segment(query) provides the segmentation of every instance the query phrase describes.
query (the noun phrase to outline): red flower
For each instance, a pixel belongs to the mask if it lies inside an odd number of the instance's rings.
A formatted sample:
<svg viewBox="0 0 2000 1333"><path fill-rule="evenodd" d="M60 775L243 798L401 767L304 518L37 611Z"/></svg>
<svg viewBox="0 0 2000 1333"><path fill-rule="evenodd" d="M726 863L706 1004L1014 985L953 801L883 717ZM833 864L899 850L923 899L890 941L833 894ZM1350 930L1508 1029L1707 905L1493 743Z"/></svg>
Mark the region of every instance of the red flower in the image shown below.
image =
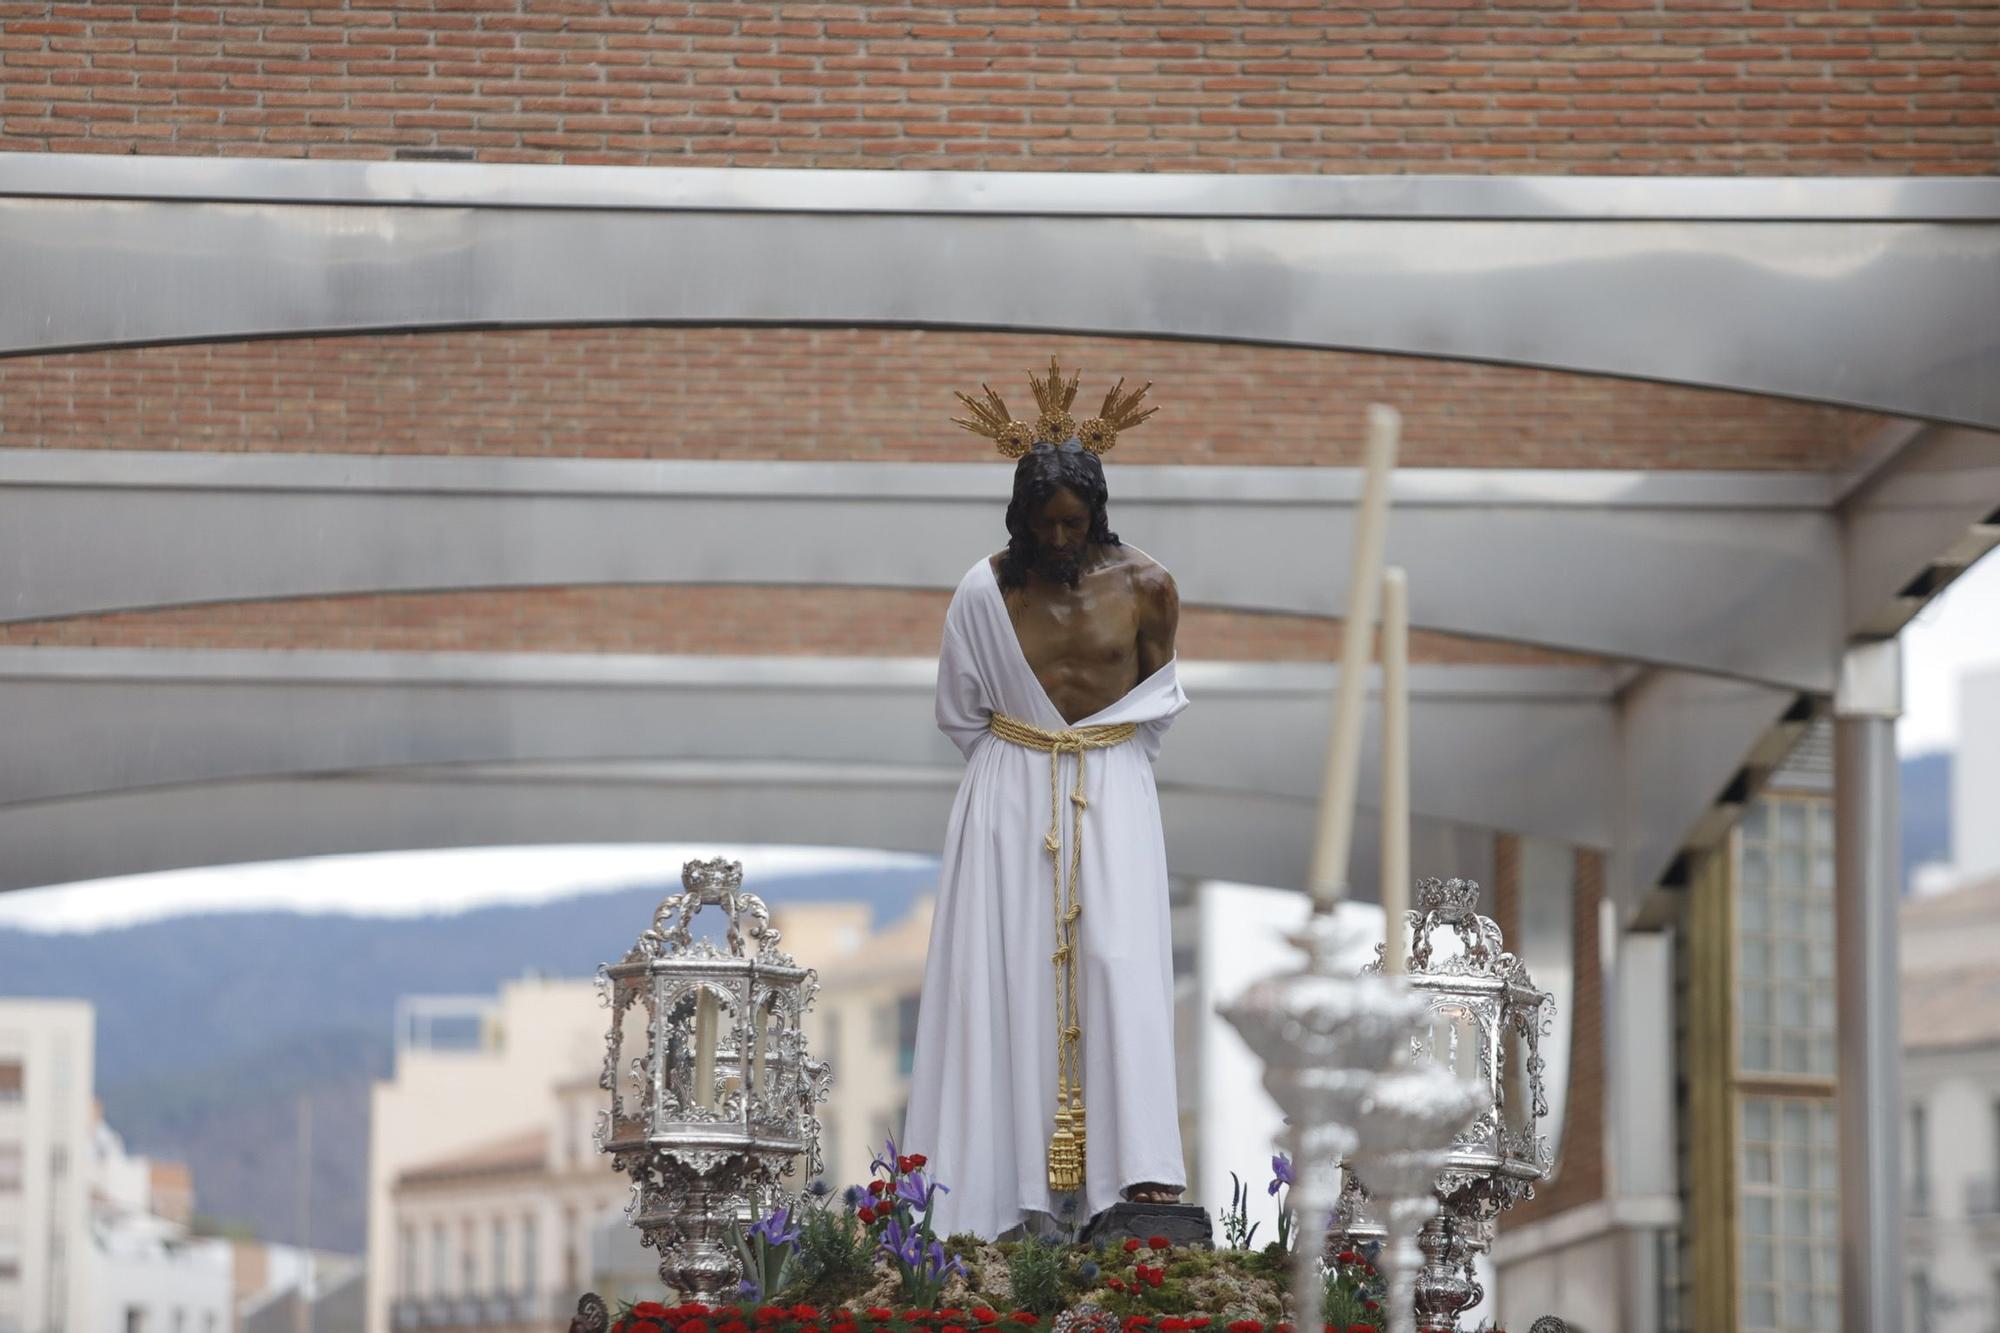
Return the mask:
<svg viewBox="0 0 2000 1333"><path fill-rule="evenodd" d="M904 1312L902 1318L907 1322L921 1322L933 1318L937 1312L933 1310L922 1310L912 1309Z"/></svg>
<svg viewBox="0 0 2000 1333"><path fill-rule="evenodd" d="M1126 1285L1121 1279L1113 1277L1107 1280L1106 1284L1112 1291L1123 1292L1126 1290Z"/></svg>
<svg viewBox="0 0 2000 1333"><path fill-rule="evenodd" d="M961 1326L956 1324L947 1324L941 1328L940 1333L968 1333L968 1330Z"/></svg>
<svg viewBox="0 0 2000 1333"><path fill-rule="evenodd" d="M1129 1253L1133 1253L1141 1248L1141 1242L1135 1237L1126 1239L1123 1246L1124 1252Z"/></svg>
<svg viewBox="0 0 2000 1333"><path fill-rule="evenodd" d="M701 1320L690 1320L679 1325L677 1333L713 1333L709 1325Z"/></svg>
<svg viewBox="0 0 2000 1333"><path fill-rule="evenodd" d="M1130 1333L1151 1328L1152 1322L1148 1316L1135 1314L1126 1318L1123 1326Z"/></svg>
<svg viewBox="0 0 2000 1333"><path fill-rule="evenodd" d="M869 1193L878 1196L882 1194L888 1187L888 1182L880 1179L870 1181L868 1188Z"/></svg>
<svg viewBox="0 0 2000 1333"><path fill-rule="evenodd" d="M668 1312L665 1307L657 1302L646 1301L637 1303L631 1310L631 1314L634 1318L648 1320L657 1320L668 1317Z"/></svg>
<svg viewBox="0 0 2000 1333"><path fill-rule="evenodd" d="M927 1164L927 1157L922 1154L912 1154L909 1158L912 1169L920 1169Z"/></svg>
<svg viewBox="0 0 2000 1333"><path fill-rule="evenodd" d="M1014 1322L1025 1325L1033 1325L1039 1322L1038 1317L1031 1312L1016 1310L1007 1317Z"/></svg>
<svg viewBox="0 0 2000 1333"><path fill-rule="evenodd" d="M1345 1250L1338 1253L1335 1257L1338 1264L1345 1265L1353 1265L1362 1262L1360 1256L1352 1250Z"/></svg>
<svg viewBox="0 0 2000 1333"><path fill-rule="evenodd" d="M1348 1326L1347 1333L1377 1333L1373 1325L1364 1323L1355 1323Z"/></svg>
<svg viewBox="0 0 2000 1333"><path fill-rule="evenodd" d="M1183 1318L1169 1316L1160 1320L1158 1326L1160 1333L1185 1333L1188 1327L1188 1322Z"/></svg>
<svg viewBox="0 0 2000 1333"><path fill-rule="evenodd" d="M781 1307L765 1305L757 1308L754 1314L755 1321L762 1323L785 1320L791 1318L791 1311Z"/></svg>
<svg viewBox="0 0 2000 1333"><path fill-rule="evenodd" d="M649 1320L644 1321L635 1321L624 1325L631 1333L662 1333L660 1325Z"/></svg>
<svg viewBox="0 0 2000 1333"><path fill-rule="evenodd" d="M817 1322L820 1318L820 1312L815 1308L806 1304L793 1306L790 1313L795 1319L805 1322Z"/></svg>
<svg viewBox="0 0 2000 1333"><path fill-rule="evenodd" d="M879 1307L869 1307L864 1311L868 1318L874 1321L881 1322L892 1320L895 1316L893 1311L887 1308Z"/></svg>
<svg viewBox="0 0 2000 1333"><path fill-rule="evenodd" d="M1264 1323L1254 1320L1240 1320L1230 1323L1227 1327L1226 1333L1264 1333Z"/></svg>
<svg viewBox="0 0 2000 1333"><path fill-rule="evenodd" d="M875 1222L877 1215L875 1209L869 1206L864 1206L858 1210L857 1215L864 1224L871 1224Z"/></svg>
<svg viewBox="0 0 2000 1333"><path fill-rule="evenodd" d="M902 1155L895 1158L896 1168L897 1172L902 1173L908 1173L913 1169L912 1160L908 1155Z"/></svg>
<svg viewBox="0 0 2000 1333"><path fill-rule="evenodd" d="M1364 1310L1370 1313L1377 1312L1380 1308L1378 1303L1372 1300L1364 1300ZM1505 1333L1505 1330L1494 1330L1493 1333Z"/></svg>
<svg viewBox="0 0 2000 1333"><path fill-rule="evenodd" d="M1205 1329L1210 1326L1211 1320L1207 1317L1198 1317L1188 1320L1188 1327L1191 1329Z"/></svg>
<svg viewBox="0 0 2000 1333"><path fill-rule="evenodd" d="M733 1319L719 1326L717 1333L750 1333L750 1326L739 1319Z"/></svg>
<svg viewBox="0 0 2000 1333"><path fill-rule="evenodd" d="M1148 1238L1147 1245L1154 1250L1166 1250L1172 1247L1168 1238L1160 1235L1155 1235Z"/></svg>
<svg viewBox="0 0 2000 1333"><path fill-rule="evenodd" d="M1001 1317L998 1312L988 1307L982 1306L974 1308L971 1313L974 1319L982 1323L994 1323Z"/></svg>
<svg viewBox="0 0 2000 1333"><path fill-rule="evenodd" d="M935 1312L940 1319L956 1321L964 1318L964 1311L956 1308L944 1308Z"/></svg>

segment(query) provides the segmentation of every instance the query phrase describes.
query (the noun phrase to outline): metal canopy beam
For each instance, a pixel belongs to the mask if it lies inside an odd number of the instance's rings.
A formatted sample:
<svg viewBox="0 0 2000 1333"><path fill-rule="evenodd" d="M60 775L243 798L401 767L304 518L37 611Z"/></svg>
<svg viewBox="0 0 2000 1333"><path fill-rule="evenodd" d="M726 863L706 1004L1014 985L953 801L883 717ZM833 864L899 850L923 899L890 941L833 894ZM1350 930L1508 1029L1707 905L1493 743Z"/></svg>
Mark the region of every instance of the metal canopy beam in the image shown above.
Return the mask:
<svg viewBox="0 0 2000 1333"><path fill-rule="evenodd" d="M0 450L0 567L14 572L0 593L0 621L184 603L354 592L602 583L792 583L952 588L978 558L1000 545L1011 470L1004 464L740 463ZM1844 634L1834 482L1818 475L1430 468L1396 476L1388 558L1409 568L1415 625L1827 692ZM1338 562L1349 548L1359 475L1352 469L1128 466L1111 472L1115 525L1174 571L1186 604L1331 616L1345 609Z"/></svg>
<svg viewBox="0 0 2000 1333"><path fill-rule="evenodd" d="M691 841L860 847L937 854L961 770L829 764L689 763L428 767L194 784L0 809L0 890L178 868L358 852L546 843ZM1283 884L1300 882L1305 847L1294 857L1288 843L1312 824L1308 805L1161 782L1160 788L1170 867L1175 875ZM1413 819L1412 869L1415 874L1463 874L1480 850L1490 859L1491 830L1421 818ZM1358 898L1373 894L1372 845L1363 837L1356 846Z"/></svg>
<svg viewBox="0 0 2000 1333"><path fill-rule="evenodd" d="M158 160L22 154L0 156L0 355L191 340L393 329L634 322L904 325L1229 340L1502 362L1787 396L1991 428L2000 423L2000 190L1993 181L1520 181L1476 178L1302 179L814 171L808 174L604 167L562 176L491 165Z"/></svg>
<svg viewBox="0 0 2000 1333"><path fill-rule="evenodd" d="M896 770L957 770L961 760L931 722L936 663L919 659L729 658L0 648L0 711L17 722L0 762L0 809L155 787L422 765L576 763L606 760L857 765ZM1421 665L1412 670L1416 811L1443 821L1520 830L1573 843L1604 844L1610 835L1615 673L1607 669ZM1178 723L1158 765L1159 781L1247 807L1272 799L1281 805L1281 857L1304 867L1333 667L1189 662L1182 677L1201 705Z"/></svg>

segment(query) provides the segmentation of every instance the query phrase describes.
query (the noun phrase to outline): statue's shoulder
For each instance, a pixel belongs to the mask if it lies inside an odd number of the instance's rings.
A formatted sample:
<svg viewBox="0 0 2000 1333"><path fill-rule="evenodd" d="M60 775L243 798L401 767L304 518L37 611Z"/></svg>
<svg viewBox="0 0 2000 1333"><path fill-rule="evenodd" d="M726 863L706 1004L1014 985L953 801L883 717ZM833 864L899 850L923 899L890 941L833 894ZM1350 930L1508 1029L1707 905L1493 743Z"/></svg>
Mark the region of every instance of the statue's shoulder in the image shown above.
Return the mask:
<svg viewBox="0 0 2000 1333"><path fill-rule="evenodd" d="M1143 551L1128 544L1122 548L1125 568L1134 590L1143 596L1158 597L1177 597L1177 588L1171 574L1165 566Z"/></svg>

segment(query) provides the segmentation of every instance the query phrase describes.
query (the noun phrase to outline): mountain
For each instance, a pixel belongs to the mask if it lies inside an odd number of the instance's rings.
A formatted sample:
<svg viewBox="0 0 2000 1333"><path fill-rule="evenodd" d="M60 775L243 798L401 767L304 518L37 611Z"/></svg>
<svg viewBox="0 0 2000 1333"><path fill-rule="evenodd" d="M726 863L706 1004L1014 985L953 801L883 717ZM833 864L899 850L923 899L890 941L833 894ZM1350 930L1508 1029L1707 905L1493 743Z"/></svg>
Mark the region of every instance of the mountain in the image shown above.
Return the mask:
<svg viewBox="0 0 2000 1333"><path fill-rule="evenodd" d="M404 994L493 994L502 982L529 973L583 977L624 951L671 888L651 885L524 906L490 907L437 918L377 918L269 912L191 916L78 935L0 930L0 994L87 998L97 1014L96 1086L107 1120L136 1152L190 1163L201 1213L248 1227L269 1240L297 1241L297 1132L301 1097L311 1100L311 1243L357 1253L364 1244L368 1085L391 1071L394 1004ZM895 918L935 882L935 870L921 867L765 878L757 887L774 906L805 901L867 901L879 922Z"/></svg>
<svg viewBox="0 0 2000 1333"><path fill-rule="evenodd" d="M1945 750L1911 756L1900 762L1901 858L1903 892L1910 892L1913 867L1926 862L1950 862L1951 856L1952 753Z"/></svg>

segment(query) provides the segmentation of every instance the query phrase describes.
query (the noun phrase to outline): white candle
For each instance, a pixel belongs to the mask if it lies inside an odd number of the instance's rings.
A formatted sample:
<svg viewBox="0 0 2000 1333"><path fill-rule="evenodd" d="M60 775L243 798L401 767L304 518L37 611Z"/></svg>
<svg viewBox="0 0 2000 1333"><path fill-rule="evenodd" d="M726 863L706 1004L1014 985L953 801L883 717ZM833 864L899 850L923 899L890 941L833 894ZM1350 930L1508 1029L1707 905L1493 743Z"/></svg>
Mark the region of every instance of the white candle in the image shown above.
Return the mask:
<svg viewBox="0 0 2000 1333"><path fill-rule="evenodd" d="M1366 670L1378 592L1388 508L1388 487L1399 437L1400 415L1387 405L1371 404L1368 409L1368 438L1363 492L1357 512L1341 658L1309 885L1317 909L1330 912L1344 891L1352 836Z"/></svg>
<svg viewBox="0 0 2000 1333"><path fill-rule="evenodd" d="M717 1046L719 1009L716 998L710 991L702 990L697 993L695 1032L695 1102L700 1107L712 1109L715 1103L715 1066Z"/></svg>
<svg viewBox="0 0 2000 1333"><path fill-rule="evenodd" d="M1407 578L1401 567L1391 567L1385 571L1382 590L1382 768L1381 903L1385 916L1386 943L1384 972L1403 974L1406 962L1404 919L1409 897L1409 725L1407 677L1408 639Z"/></svg>

